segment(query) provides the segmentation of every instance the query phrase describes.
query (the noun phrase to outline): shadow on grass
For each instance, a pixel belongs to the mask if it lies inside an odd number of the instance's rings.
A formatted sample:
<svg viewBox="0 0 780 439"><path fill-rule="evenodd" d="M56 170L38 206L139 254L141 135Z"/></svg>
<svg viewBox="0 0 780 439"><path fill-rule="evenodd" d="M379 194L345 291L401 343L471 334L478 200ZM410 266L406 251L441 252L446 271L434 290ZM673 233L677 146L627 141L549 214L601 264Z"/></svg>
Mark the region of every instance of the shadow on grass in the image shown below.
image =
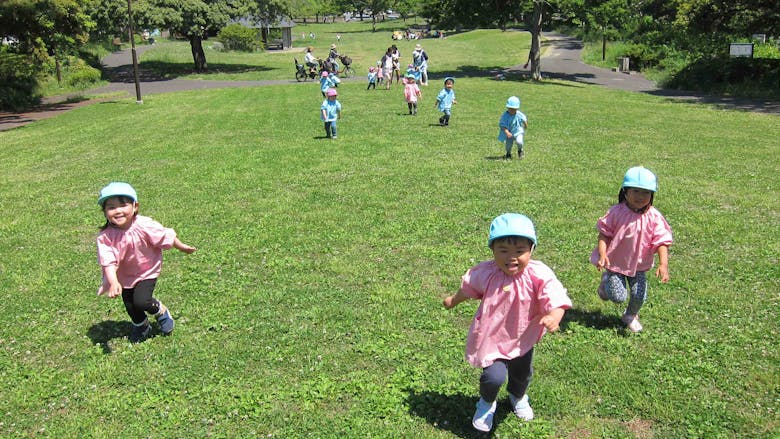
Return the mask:
<svg viewBox="0 0 780 439"><path fill-rule="evenodd" d="M110 354L112 351L109 345L109 342L114 339L123 338L129 336L133 325L128 321L120 321L106 320L93 325L87 332L87 336L89 337L93 344L100 344L104 354Z"/></svg>
<svg viewBox="0 0 780 439"><path fill-rule="evenodd" d="M411 415L423 418L434 427L451 433L462 438L484 438L493 436L488 433L482 433L474 429L471 423L475 405L478 398L476 394L472 396L460 395L447 395L437 392L408 390L407 403ZM497 409L494 418L494 429L511 413L508 407L499 400Z"/></svg>
<svg viewBox="0 0 780 439"><path fill-rule="evenodd" d="M263 66L240 64L226 64L214 63L208 64L207 70L201 73L195 72L193 63L189 62L185 63L175 63L155 61L145 61L139 65L139 80L142 82L148 82L168 80L195 74L207 75L214 74L237 74L241 73L270 71L277 69ZM113 68L105 73L111 82L134 82L134 71L131 63Z"/></svg>
<svg viewBox="0 0 780 439"><path fill-rule="evenodd" d="M621 321L619 315L606 315L599 311L589 311L576 308L567 310L560 325L561 328L564 332L568 327L568 322L576 322L586 327L601 330L621 330L625 329L625 325Z"/></svg>

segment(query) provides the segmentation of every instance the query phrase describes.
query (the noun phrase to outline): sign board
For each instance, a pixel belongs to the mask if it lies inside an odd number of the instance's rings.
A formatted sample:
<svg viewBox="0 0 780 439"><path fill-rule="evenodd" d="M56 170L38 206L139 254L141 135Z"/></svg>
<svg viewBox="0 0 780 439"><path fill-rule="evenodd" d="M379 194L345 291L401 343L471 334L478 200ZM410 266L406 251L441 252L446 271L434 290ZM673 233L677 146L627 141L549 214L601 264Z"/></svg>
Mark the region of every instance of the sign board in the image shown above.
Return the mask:
<svg viewBox="0 0 780 439"><path fill-rule="evenodd" d="M753 53L754 43L730 43L730 48L729 53L731 57L746 57L753 58Z"/></svg>

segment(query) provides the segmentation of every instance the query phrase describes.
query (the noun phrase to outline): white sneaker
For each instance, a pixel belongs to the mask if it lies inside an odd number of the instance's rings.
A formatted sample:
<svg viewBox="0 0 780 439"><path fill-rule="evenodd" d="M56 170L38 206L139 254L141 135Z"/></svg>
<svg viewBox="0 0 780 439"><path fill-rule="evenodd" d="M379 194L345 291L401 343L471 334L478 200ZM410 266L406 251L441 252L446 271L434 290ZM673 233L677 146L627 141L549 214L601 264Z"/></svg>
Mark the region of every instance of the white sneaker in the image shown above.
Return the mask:
<svg viewBox="0 0 780 439"><path fill-rule="evenodd" d="M480 398L476 405L476 410L472 422L473 427L478 430L484 432L488 432L492 429L493 423L493 419L496 408L496 401L489 403Z"/></svg>
<svg viewBox="0 0 780 439"><path fill-rule="evenodd" d="M516 416L521 419L527 421L531 421L534 417L534 413L528 401L528 397L526 393L520 400L510 393L509 394L510 403Z"/></svg>
<svg viewBox="0 0 780 439"><path fill-rule="evenodd" d="M625 314L621 317L622 322L626 324L629 330L635 333L642 332L643 328L638 318L638 314Z"/></svg>

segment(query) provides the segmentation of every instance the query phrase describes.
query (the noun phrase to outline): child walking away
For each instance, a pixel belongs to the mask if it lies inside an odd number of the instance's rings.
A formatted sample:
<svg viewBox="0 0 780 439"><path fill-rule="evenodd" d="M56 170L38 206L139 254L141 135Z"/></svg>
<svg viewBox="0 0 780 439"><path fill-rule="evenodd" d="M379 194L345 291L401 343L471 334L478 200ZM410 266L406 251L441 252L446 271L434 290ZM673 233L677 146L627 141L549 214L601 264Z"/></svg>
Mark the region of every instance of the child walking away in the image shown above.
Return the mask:
<svg viewBox="0 0 780 439"><path fill-rule="evenodd" d="M326 98L326 92L335 85L330 76L329 71L323 71L321 74L320 85L322 96Z"/></svg>
<svg viewBox="0 0 780 439"><path fill-rule="evenodd" d="M193 253L197 248L181 243L173 229L167 228L150 218L138 214L139 206L137 194L131 185L121 182L112 182L100 191L98 203L102 208L106 221L97 238L98 261L102 269L103 282L97 294L113 298L121 295L127 312L133 324L130 340L135 343L143 341L149 334L151 329L146 314L155 316L161 331L164 335L168 335L174 330L174 321L167 307L152 296L162 265L162 250L174 248L188 254Z"/></svg>
<svg viewBox="0 0 780 439"><path fill-rule="evenodd" d="M341 118L341 113L342 107L339 101L336 99L338 94L335 89L331 88L326 91L327 98L323 102L321 106L321 118L324 122L326 137L328 138L337 139L337 120Z"/></svg>
<svg viewBox="0 0 780 439"><path fill-rule="evenodd" d="M372 89L370 88L376 89L377 81L377 73L376 69L372 66L373 67L369 67L367 79L368 79L368 83L367 90Z"/></svg>
<svg viewBox="0 0 780 439"><path fill-rule="evenodd" d="M599 297L603 300L610 300L616 303L622 303L630 296L629 302L621 320L633 332L640 332L643 328L639 320L639 312L647 297L647 287L646 272L652 268L654 261L654 255L658 253L658 267L655 274L664 284L670 280L668 268L668 248L673 242L671 229L664 217L653 205L654 194L657 190L657 178L651 171L643 167L633 167L626 172L618 197L618 203L614 205L597 221L598 244L592 253L590 260L598 269L603 271L598 289Z"/></svg>
<svg viewBox="0 0 780 439"><path fill-rule="evenodd" d="M572 306L566 290L549 267L531 258L537 242L534 225L526 216L515 213L507 213L494 218L490 227L488 245L493 254L493 259L479 264L468 270L462 278L460 290L455 294L444 299L443 304L448 310L469 298L481 301L469 330L466 348L466 360L474 367L482 368L479 390L480 396L472 421L474 428L487 433L492 428L498 392L508 377L509 402L516 416L526 421L535 417L526 393L533 374L532 359L534 346L547 331L556 331L566 309Z"/></svg>
<svg viewBox="0 0 780 439"><path fill-rule="evenodd" d="M405 83L404 94L408 107L410 115L417 115L417 102L419 97L421 97L421 92L413 75L408 74L405 79Z"/></svg>
<svg viewBox="0 0 780 439"><path fill-rule="evenodd" d="M524 154L523 150L524 140L524 133L527 126L527 117L523 113L518 111L520 104L520 99L514 95L507 99L506 110L502 115L499 121L499 129L498 140L504 142L506 152L505 159L511 159L511 152L514 143L517 143L518 158L522 158Z"/></svg>
<svg viewBox="0 0 780 439"><path fill-rule="evenodd" d="M444 88L438 93L435 105L440 112L444 113L439 120L439 126L448 126L451 114L452 105L457 104L454 89L453 90L455 79L452 77L446 77L444 80Z"/></svg>

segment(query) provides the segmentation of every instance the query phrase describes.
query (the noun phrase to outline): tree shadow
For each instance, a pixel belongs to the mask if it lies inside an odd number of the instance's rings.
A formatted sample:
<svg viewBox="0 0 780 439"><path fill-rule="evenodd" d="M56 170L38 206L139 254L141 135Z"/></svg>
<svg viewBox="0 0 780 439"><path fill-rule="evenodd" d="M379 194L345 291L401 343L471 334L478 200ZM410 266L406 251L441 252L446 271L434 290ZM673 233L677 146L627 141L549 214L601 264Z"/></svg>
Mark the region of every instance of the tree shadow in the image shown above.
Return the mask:
<svg viewBox="0 0 780 439"><path fill-rule="evenodd" d="M112 351L109 342L115 339L128 337L132 329L132 324L128 321L122 321L106 320L93 325L88 329L87 334L93 344L97 344L101 346L104 354L110 354Z"/></svg>
<svg viewBox="0 0 780 439"><path fill-rule="evenodd" d="M599 330L624 330L625 326L618 315L608 315L604 314L599 310L595 311L591 311L575 308L567 309L560 325L562 331L567 331L569 322L576 322L587 327Z"/></svg>
<svg viewBox="0 0 780 439"><path fill-rule="evenodd" d="M473 428L471 421L478 396L454 395L446 395L439 392L408 390L406 401L410 414L423 418L434 427L451 433L462 438L483 438L492 437L492 433L482 433ZM499 400L498 407L494 416L494 430L507 416L510 412L507 406Z"/></svg>
<svg viewBox="0 0 780 439"><path fill-rule="evenodd" d="M163 81L194 74L210 75L223 73L234 74L271 71L277 69L268 67L255 65L237 64L209 63L207 70L199 73L194 70L194 66L192 62L182 63L178 63L155 61L145 61L139 65L139 78L140 82L148 82ZM105 70L103 75L112 82L118 82L129 83L134 82L134 70L132 64L127 64Z"/></svg>

